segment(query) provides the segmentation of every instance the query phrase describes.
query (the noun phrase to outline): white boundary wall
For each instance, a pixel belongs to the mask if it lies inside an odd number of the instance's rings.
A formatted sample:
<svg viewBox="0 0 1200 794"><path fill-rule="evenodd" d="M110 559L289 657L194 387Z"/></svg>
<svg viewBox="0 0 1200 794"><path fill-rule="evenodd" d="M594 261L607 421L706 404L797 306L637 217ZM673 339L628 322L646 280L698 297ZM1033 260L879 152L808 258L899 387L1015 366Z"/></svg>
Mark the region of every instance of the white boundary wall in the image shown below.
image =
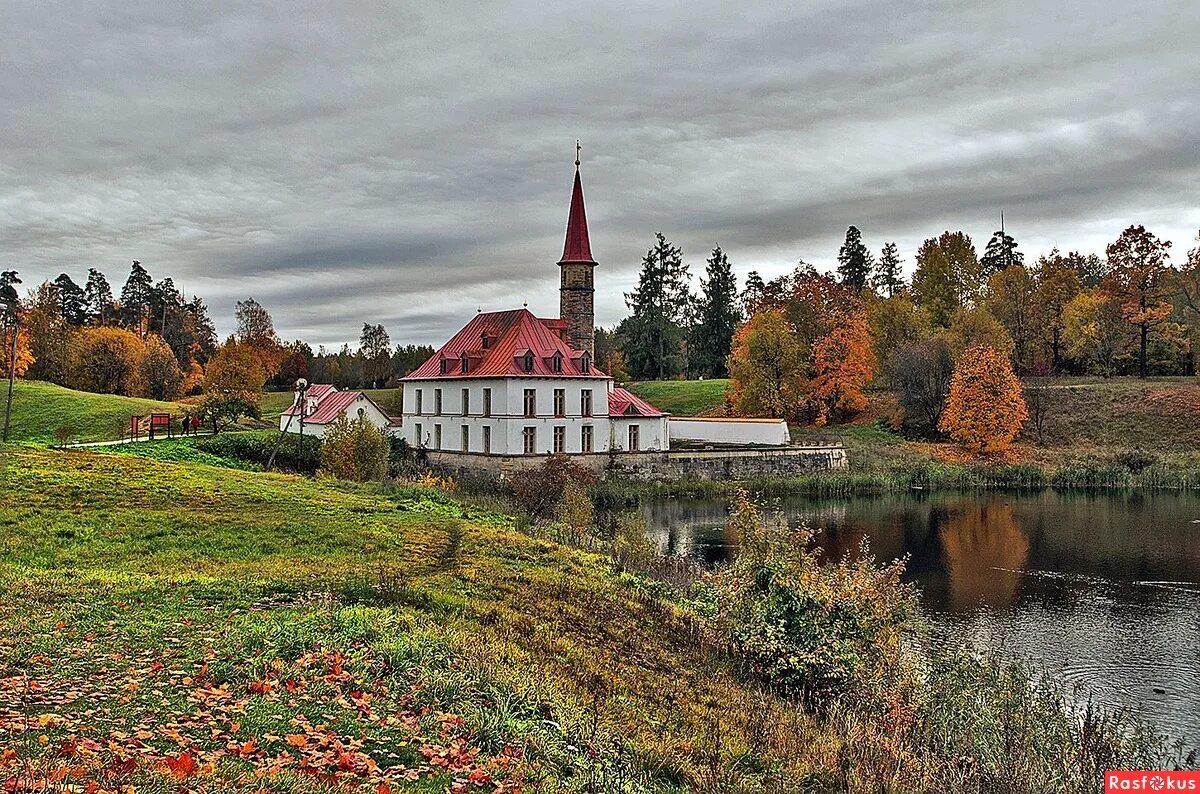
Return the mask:
<svg viewBox="0 0 1200 794"><path fill-rule="evenodd" d="M755 419L688 417L670 417L669 422L669 436L671 441L681 441L781 446L790 444L790 437L785 419Z"/></svg>

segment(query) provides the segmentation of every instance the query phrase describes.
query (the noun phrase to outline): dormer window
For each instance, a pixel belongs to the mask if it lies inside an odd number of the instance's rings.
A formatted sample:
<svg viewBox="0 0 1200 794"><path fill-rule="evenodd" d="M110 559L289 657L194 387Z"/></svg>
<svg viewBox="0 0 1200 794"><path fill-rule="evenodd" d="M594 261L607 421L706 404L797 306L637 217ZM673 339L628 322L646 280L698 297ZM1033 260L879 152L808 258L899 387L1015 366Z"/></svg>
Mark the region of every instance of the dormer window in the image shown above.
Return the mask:
<svg viewBox="0 0 1200 794"><path fill-rule="evenodd" d="M448 371L448 360L445 358L441 358L439 363L440 367L440 374L445 375Z"/></svg>
<svg viewBox="0 0 1200 794"><path fill-rule="evenodd" d="M579 369L581 373L586 374L590 372L591 364L591 356L586 352L584 352L580 359Z"/></svg>
<svg viewBox="0 0 1200 794"><path fill-rule="evenodd" d="M561 373L562 369L563 357L561 352L555 352L551 359L551 368L554 373Z"/></svg>
<svg viewBox="0 0 1200 794"><path fill-rule="evenodd" d="M534 356L532 351L528 351L523 355L522 364L523 370L527 373L532 373L534 369Z"/></svg>
<svg viewBox="0 0 1200 794"><path fill-rule="evenodd" d="M467 355L464 351L460 357L460 373L464 375L468 373L468 359Z"/></svg>
<svg viewBox="0 0 1200 794"><path fill-rule="evenodd" d="M481 349L485 351L489 349L490 344L490 340L486 332L481 333Z"/></svg>

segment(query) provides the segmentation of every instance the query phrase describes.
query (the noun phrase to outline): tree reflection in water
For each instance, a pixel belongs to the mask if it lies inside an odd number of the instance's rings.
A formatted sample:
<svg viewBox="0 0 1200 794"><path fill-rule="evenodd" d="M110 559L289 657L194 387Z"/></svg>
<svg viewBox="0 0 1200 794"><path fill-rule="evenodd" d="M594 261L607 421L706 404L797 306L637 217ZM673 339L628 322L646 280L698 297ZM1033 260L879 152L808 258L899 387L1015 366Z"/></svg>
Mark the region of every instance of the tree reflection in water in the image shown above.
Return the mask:
<svg viewBox="0 0 1200 794"><path fill-rule="evenodd" d="M949 587L949 606L952 611L968 611L982 605L997 608L1008 607L1015 602L1021 581L1021 573L1028 561L1030 545L1028 537L1018 524L1011 504L997 499L990 499L976 503L959 503L948 513L938 531Z"/></svg>

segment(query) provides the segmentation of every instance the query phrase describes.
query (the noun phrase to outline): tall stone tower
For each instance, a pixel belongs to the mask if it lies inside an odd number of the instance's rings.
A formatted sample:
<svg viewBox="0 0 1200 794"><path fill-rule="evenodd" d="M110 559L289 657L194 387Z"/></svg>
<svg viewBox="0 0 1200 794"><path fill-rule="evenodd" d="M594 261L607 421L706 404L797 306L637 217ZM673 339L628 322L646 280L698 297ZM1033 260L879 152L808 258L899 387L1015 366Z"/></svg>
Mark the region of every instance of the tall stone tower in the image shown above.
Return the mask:
<svg viewBox="0 0 1200 794"><path fill-rule="evenodd" d="M560 283L560 319L566 321L566 341L575 349L587 352L594 360L594 269L597 264L592 258L579 167L580 163L577 145L576 169L563 254L559 262L561 276Z"/></svg>

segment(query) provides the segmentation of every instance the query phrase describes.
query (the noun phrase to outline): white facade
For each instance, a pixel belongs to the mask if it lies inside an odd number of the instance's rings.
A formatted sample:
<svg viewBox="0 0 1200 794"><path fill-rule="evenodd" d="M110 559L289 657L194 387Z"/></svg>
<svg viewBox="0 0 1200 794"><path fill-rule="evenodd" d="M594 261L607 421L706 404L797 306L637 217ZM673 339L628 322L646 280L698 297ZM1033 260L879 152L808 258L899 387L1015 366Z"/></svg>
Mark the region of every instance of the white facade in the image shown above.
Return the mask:
<svg viewBox="0 0 1200 794"><path fill-rule="evenodd" d="M671 440L733 444L784 446L791 443L786 421L782 419L683 417L669 419L669 435Z"/></svg>
<svg viewBox="0 0 1200 794"><path fill-rule="evenodd" d="M629 446L628 424L637 423L639 449L666 449L668 444L666 417L608 417L608 405L614 382L606 378L495 377L410 380L404 383L403 423L399 434L412 446L433 450L501 455L607 452L612 448L624 450ZM527 410L526 393L532 398Z"/></svg>
<svg viewBox="0 0 1200 794"><path fill-rule="evenodd" d="M357 397L339 413L344 415L351 421L363 415L375 426L392 435L399 435L400 428L392 426L389 417L371 400L359 392ZM307 436L323 437L327 428L336 420L336 416L327 422L314 422L306 418L302 426L299 416L284 414L280 416L280 430ZM311 405L306 408L306 415L315 415L320 408L316 405Z"/></svg>

